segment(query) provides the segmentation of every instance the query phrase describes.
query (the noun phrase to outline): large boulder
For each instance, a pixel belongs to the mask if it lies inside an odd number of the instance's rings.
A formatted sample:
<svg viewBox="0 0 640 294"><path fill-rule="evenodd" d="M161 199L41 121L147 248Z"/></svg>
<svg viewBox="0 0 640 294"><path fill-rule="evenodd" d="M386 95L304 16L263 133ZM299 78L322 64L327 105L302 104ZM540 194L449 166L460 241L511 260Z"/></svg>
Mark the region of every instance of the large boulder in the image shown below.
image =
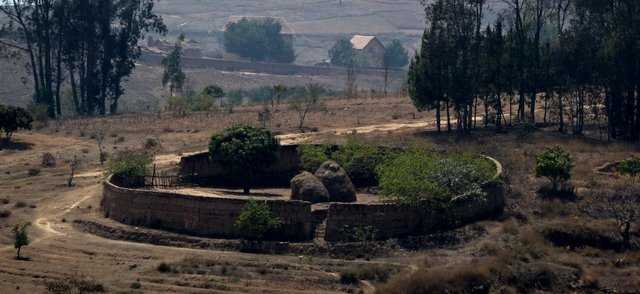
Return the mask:
<svg viewBox="0 0 640 294"><path fill-rule="evenodd" d="M357 201L356 192L354 185L343 168L337 163L333 161L327 161L319 167L315 174L325 186L329 193L331 202L353 202Z"/></svg>
<svg viewBox="0 0 640 294"><path fill-rule="evenodd" d="M314 175L306 171L294 177L291 181L291 188L292 192L291 197L292 200L299 200L306 201L314 203L329 202L329 193L321 181Z"/></svg>

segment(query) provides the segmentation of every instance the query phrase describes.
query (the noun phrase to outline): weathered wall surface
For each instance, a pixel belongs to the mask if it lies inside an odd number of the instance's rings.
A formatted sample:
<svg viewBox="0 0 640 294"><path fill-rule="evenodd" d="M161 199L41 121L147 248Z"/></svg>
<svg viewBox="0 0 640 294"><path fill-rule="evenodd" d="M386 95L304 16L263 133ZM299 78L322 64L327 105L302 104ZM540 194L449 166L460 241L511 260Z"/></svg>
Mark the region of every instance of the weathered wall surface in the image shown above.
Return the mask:
<svg viewBox="0 0 640 294"><path fill-rule="evenodd" d="M238 186L241 184L240 179L236 179L229 173L229 169L221 163L216 161L210 160L208 152L200 153L183 157L180 164L180 175L184 177L189 181L202 185L231 186ZM290 181L300 170L300 161L297 149L298 145L286 145L280 147L275 164L261 172L254 179L256 186L289 186Z"/></svg>
<svg viewBox="0 0 640 294"><path fill-rule="evenodd" d="M486 197L462 197L454 199L446 210L429 209L392 204L362 204L334 203L330 205L327 215L326 234L324 238L328 241L341 241L348 240L353 237L354 229L372 228L376 239L396 238L414 235L421 235L454 228L501 213L504 207L504 193L502 184L498 182L491 182L485 186Z"/></svg>
<svg viewBox="0 0 640 294"><path fill-rule="evenodd" d="M247 198L233 197L205 197L147 190L128 189L116 186L107 180L104 185L102 207L106 216L122 223L163 229L196 235L226 238L233 238L238 236L234 226L235 220L247 202ZM268 237L278 240L309 240L313 234L311 204L307 202L263 199L268 203L273 213L281 217L282 227Z"/></svg>
<svg viewBox="0 0 640 294"><path fill-rule="evenodd" d="M352 236L354 228L365 228L370 227L375 233L375 238L380 239L396 238L413 235L421 235L454 228L477 221L501 214L505 205L505 196L504 185L500 179L502 175L502 165L493 158L485 157L494 163L496 167L496 174L492 180L482 186L486 197L466 197L462 196L454 198L445 210L439 209L429 209L393 204L363 204L335 203L331 204L327 213L327 218L325 240L334 241L349 240Z"/></svg>
<svg viewBox="0 0 640 294"><path fill-rule="evenodd" d="M396 238L413 235L421 235L454 228L500 214L505 206L504 185L499 179L502 169L501 165L494 159L497 169L496 178L483 186L486 197L458 197L453 199L446 209L428 209L392 204L364 204L332 203L327 211L325 241L352 241L354 228L372 227L377 239ZM118 187L107 181L104 185L104 196L102 205L106 216L126 224L160 228L197 235L226 238L237 238L233 225L238 215L247 202L247 198L230 196L224 197L205 197L158 191L129 189ZM271 236L275 239L295 241L308 240L313 237L316 224L325 217L317 212L312 213L310 203L301 201L274 200L265 198L273 213L279 216L283 223L281 228ZM198 171L216 179L225 171L224 167L209 161L207 153L184 157L181 164L184 172ZM298 169L297 146L284 146L281 152L282 159L277 167L272 167L272 173ZM287 184L291 177L286 177Z"/></svg>

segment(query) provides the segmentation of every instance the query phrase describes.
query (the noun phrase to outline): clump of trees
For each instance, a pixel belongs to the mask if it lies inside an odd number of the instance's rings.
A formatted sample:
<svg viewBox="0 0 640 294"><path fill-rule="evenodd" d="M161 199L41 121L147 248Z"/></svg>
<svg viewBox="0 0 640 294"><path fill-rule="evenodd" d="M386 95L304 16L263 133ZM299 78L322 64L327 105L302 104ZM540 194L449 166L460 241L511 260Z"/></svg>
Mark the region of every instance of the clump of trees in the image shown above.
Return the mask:
<svg viewBox="0 0 640 294"><path fill-rule="evenodd" d="M238 21L228 24L224 34L224 47L227 52L235 53L242 57L249 58L253 61L265 61L285 63L292 63L296 58L292 43L285 39L282 34L282 24L277 20L272 18L260 19L254 19L244 18Z"/></svg>
<svg viewBox="0 0 640 294"><path fill-rule="evenodd" d="M599 130L612 138L640 140L640 99L638 88L640 81L640 44L636 41L640 30L640 4L633 0L593 1L547 0L504 0L506 4L495 20L488 20L485 14L492 4L488 1L438 0L423 1L427 15L427 25L420 48L412 62L408 79L410 96L419 110L435 110L440 131L440 111L446 111L447 127L451 131L452 120L456 121L457 129L466 132L476 127L477 109L485 109L485 126L492 122L499 128L514 121L534 125L541 115L544 123L555 123L561 132L571 131L575 134L582 134L588 121L604 126Z"/></svg>
<svg viewBox="0 0 640 294"><path fill-rule="evenodd" d="M220 161L226 166L230 168L231 172L242 180L242 187L245 194L249 194L253 185L254 177L257 172L271 164L275 161L279 144L277 140L271 132L266 129L243 125L237 125L226 129L222 132L212 136L209 146L209 153L211 158Z"/></svg>
<svg viewBox="0 0 640 294"><path fill-rule="evenodd" d="M537 177L546 177L552 183L552 192L559 192L563 189L566 182L570 180L573 167L573 161L569 153L558 146L554 147L548 148L537 156L536 161L535 173Z"/></svg>
<svg viewBox="0 0 640 294"><path fill-rule="evenodd" d="M26 56L34 88L33 98L35 103L47 105L47 112L50 117L62 116L63 87L68 85L71 89L71 97L75 112L80 115L111 114L118 112L119 100L123 94L122 82L130 75L135 67L135 61L140 55L139 41L149 32L164 33L166 29L161 17L153 12L155 0L101 1L73 0L17 0L1 2L0 12L8 21L6 28L16 40L0 40L0 45Z"/></svg>
<svg viewBox="0 0 640 294"><path fill-rule="evenodd" d="M0 139L8 142L11 140L13 133L20 129L26 129L30 130L32 126L33 119L31 115L24 109L19 107L9 106L0 105ZM4 138L2 138L2 133L4 133Z"/></svg>

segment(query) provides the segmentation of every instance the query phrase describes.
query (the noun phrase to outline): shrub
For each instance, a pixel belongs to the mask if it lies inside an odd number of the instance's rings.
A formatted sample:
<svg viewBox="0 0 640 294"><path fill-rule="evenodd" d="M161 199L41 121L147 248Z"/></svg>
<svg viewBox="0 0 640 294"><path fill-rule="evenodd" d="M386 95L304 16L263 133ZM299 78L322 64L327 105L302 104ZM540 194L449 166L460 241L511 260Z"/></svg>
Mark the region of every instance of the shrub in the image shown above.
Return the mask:
<svg viewBox="0 0 640 294"><path fill-rule="evenodd" d="M635 157L635 156L629 159L625 160L623 160L618 166L618 170L621 174L633 176L636 176L640 174L640 157Z"/></svg>
<svg viewBox="0 0 640 294"><path fill-rule="evenodd" d="M10 217L12 213L11 212L10 210L0 210L0 218L6 218Z"/></svg>
<svg viewBox="0 0 640 294"><path fill-rule="evenodd" d="M41 170L37 168L30 168L28 171L28 175L31 176L38 176L40 174Z"/></svg>
<svg viewBox="0 0 640 294"><path fill-rule="evenodd" d="M495 166L487 160L469 155L461 155L445 157L422 151L407 151L383 163L377 170L379 178L381 192L383 196L395 202L406 204L415 205L425 200L434 200L438 202L448 202L452 197L466 194L482 194L481 186L484 182L489 181L495 172Z"/></svg>
<svg viewBox="0 0 640 294"><path fill-rule="evenodd" d="M149 166L152 162L152 158L150 154L142 151L123 151L118 153L109 160L107 164L107 173L113 175L124 177L140 177L146 174Z"/></svg>
<svg viewBox="0 0 640 294"><path fill-rule="evenodd" d="M248 194L252 185L254 174L275 161L279 144L277 140L269 130L250 126L238 125L227 129L221 133L213 136L209 146L209 152L212 159L217 160L230 167L232 173L236 174L243 179L243 189L245 194Z"/></svg>
<svg viewBox="0 0 640 294"><path fill-rule="evenodd" d="M217 85L209 85L203 89L201 94L204 95L215 98L220 98L224 96L225 94L224 90L221 87Z"/></svg>
<svg viewBox="0 0 640 294"><path fill-rule="evenodd" d="M164 262L163 262L158 265L157 270L162 273L168 273L173 271L172 267L168 264Z"/></svg>
<svg viewBox="0 0 640 294"><path fill-rule="evenodd" d="M42 154L42 166L47 167L55 167L56 165L56 160L54 156L50 153L48 152L46 152Z"/></svg>
<svg viewBox="0 0 640 294"><path fill-rule="evenodd" d="M143 147L145 150L153 150L159 147L160 145L160 143L158 139L151 137L147 137L144 142Z"/></svg>
<svg viewBox="0 0 640 294"><path fill-rule="evenodd" d="M271 212L269 207L266 202L259 202L253 199L250 199L236 220L235 227L241 237L247 240L253 241L262 240L269 231L280 227L281 221L278 217Z"/></svg>
<svg viewBox="0 0 640 294"><path fill-rule="evenodd" d="M396 266L382 265L370 264L372 265L360 265L351 267L344 270L340 272L340 279L341 283L346 284L357 284L359 280L365 280L380 283L384 283L389 279L391 275L396 273L400 270Z"/></svg>
<svg viewBox="0 0 640 294"><path fill-rule="evenodd" d="M493 268L483 265L463 265L444 268L444 267L419 270L410 275L397 275L385 285L379 289L378 293L400 294L401 293L490 293Z"/></svg>
<svg viewBox="0 0 640 294"><path fill-rule="evenodd" d="M329 146L323 145L301 145L298 147L298 151L301 163L301 166L303 170L313 173L321 166L321 164L329 160L329 155L330 153Z"/></svg>
<svg viewBox="0 0 640 294"><path fill-rule="evenodd" d="M33 120L32 116L24 109L19 107L7 106L0 105L0 136L4 131L4 138L6 141L10 141L13 133L20 129L31 129Z"/></svg>
<svg viewBox="0 0 640 294"><path fill-rule="evenodd" d="M344 168L351 179L357 186L374 185L377 183L377 176L376 171L377 167L385 161L390 155L377 147L366 144L353 138L350 138L345 145L341 146L337 151L332 154L332 158Z"/></svg>
<svg viewBox="0 0 640 294"><path fill-rule="evenodd" d="M535 171L536 177L545 177L551 180L553 191L559 191L559 188L567 181L571 178L571 171L573 167L572 159L569 153L564 151L561 147L557 146L552 148L548 148L537 156L536 161L536 166Z"/></svg>
<svg viewBox="0 0 640 294"><path fill-rule="evenodd" d="M27 206L27 204L23 201L17 201L15 205L13 205L17 208L23 208Z"/></svg>

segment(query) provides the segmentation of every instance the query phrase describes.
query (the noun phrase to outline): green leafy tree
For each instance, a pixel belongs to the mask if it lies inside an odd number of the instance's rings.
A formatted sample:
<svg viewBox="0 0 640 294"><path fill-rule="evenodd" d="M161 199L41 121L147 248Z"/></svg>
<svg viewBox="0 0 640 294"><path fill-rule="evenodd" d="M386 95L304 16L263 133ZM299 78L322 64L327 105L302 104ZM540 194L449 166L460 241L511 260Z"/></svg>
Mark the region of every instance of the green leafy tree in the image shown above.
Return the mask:
<svg viewBox="0 0 640 294"><path fill-rule="evenodd" d="M389 68L398 68L406 66L409 62L409 57L407 51L399 40L394 39L385 49L383 61L385 70L385 82L384 89L385 95L387 94L389 75Z"/></svg>
<svg viewBox="0 0 640 294"><path fill-rule="evenodd" d="M384 61L385 67L397 68L406 66L409 62L409 57L407 51L399 40L395 39L385 48Z"/></svg>
<svg viewBox="0 0 640 294"><path fill-rule="evenodd" d="M182 43L184 42L185 38L184 34L181 34L178 38L175 45L173 50L162 61L162 65L164 69L163 75L162 82L163 87L169 86L170 93L170 97L174 96L175 90L181 90L183 86L186 79L186 76L182 69L182 55L183 57L182 48Z"/></svg>
<svg viewBox="0 0 640 294"><path fill-rule="evenodd" d="M14 247L16 250L16 259L22 259L21 255L21 251L22 247L27 246L31 243L30 242L28 235L28 231L27 230L30 225L30 223L26 223L21 225L17 224L13 227L12 231L14 235Z"/></svg>
<svg viewBox="0 0 640 294"><path fill-rule="evenodd" d="M353 65L355 61L355 51L351 42L347 38L339 39L329 51L329 55L331 62L331 64L335 65L348 67Z"/></svg>
<svg viewBox="0 0 640 294"><path fill-rule="evenodd" d="M201 94L216 98L221 98L225 96L225 92L224 91L220 86L216 85L209 85L203 89Z"/></svg>
<svg viewBox="0 0 640 294"><path fill-rule="evenodd" d="M243 125L237 125L224 130L222 133L213 135L209 145L209 153L212 159L220 161L231 169L232 173L242 178L243 182L243 189L245 194L249 194L253 183L253 178L258 171L266 167L275 161L279 144L276 139L270 131L266 129Z"/></svg>
<svg viewBox="0 0 640 294"><path fill-rule="evenodd" d="M563 185L566 181L570 180L573 167L573 162L570 154L557 145L556 147L548 148L537 156L536 161L535 173L537 177L545 177L551 181L553 191L557 192Z"/></svg>
<svg viewBox="0 0 640 294"><path fill-rule="evenodd" d="M621 161L618 166L618 171L622 174L626 175L635 176L640 175L640 158L634 156L634 157Z"/></svg>
<svg viewBox="0 0 640 294"><path fill-rule="evenodd" d="M255 241L261 241L269 231L279 228L281 226L281 222L280 218L272 213L267 203L263 201L259 202L254 199L250 199L237 218L235 223L235 227L239 235L246 240Z"/></svg>
<svg viewBox="0 0 640 294"><path fill-rule="evenodd" d="M33 120L32 116L24 109L22 108L11 106L6 106L0 105L0 135L4 132L4 140L8 142L11 140L13 133L20 129L31 129Z"/></svg>
<svg viewBox="0 0 640 294"><path fill-rule="evenodd" d="M272 18L260 19L252 19L244 18L236 22L228 24L224 34L224 47L227 52L234 53L254 61L268 61L286 63L292 63L296 58L292 43L285 38L282 33L282 24L277 20Z"/></svg>

